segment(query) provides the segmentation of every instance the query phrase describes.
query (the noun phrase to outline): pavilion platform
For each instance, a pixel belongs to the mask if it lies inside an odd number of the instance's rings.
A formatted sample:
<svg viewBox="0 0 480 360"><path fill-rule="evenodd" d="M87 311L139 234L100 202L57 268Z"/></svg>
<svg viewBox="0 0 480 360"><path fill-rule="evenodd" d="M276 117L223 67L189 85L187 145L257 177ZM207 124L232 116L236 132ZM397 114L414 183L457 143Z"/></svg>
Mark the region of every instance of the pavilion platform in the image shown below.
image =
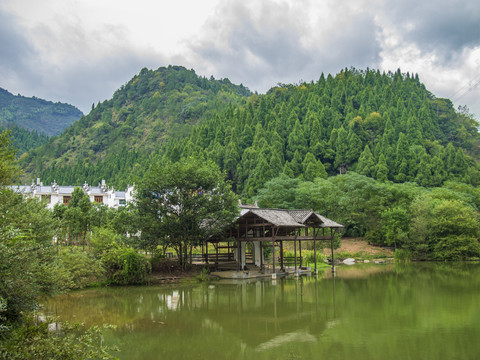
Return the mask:
<svg viewBox="0 0 480 360"><path fill-rule="evenodd" d="M258 268L253 268L248 270L242 271L233 270L229 271L221 271L211 272L210 275L217 277L221 279L235 279L239 280L244 279L267 278L273 278L273 273L272 269L268 269L261 270ZM282 277L292 276L311 275L313 270L309 267L299 268L298 267L296 271L294 267L287 267L282 270L277 269L275 273L277 278Z"/></svg>

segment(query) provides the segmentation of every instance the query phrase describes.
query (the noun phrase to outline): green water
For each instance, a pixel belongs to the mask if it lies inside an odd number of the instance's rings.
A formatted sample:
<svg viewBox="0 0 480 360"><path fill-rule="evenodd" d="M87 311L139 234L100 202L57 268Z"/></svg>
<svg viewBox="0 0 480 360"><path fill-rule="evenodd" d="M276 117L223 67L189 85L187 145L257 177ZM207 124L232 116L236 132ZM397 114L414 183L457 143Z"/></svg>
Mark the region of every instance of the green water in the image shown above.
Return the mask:
<svg viewBox="0 0 480 360"><path fill-rule="evenodd" d="M480 359L480 264L445 264L423 263L417 264L361 265L338 267L335 278L327 271L316 279L311 277L242 282L213 282L204 284L96 289L71 293L51 299L44 304L45 313L58 316L63 320L74 320L91 325L105 323L117 325L117 329L106 334L106 343L116 343L122 351L116 355L122 359L380 359Z"/></svg>

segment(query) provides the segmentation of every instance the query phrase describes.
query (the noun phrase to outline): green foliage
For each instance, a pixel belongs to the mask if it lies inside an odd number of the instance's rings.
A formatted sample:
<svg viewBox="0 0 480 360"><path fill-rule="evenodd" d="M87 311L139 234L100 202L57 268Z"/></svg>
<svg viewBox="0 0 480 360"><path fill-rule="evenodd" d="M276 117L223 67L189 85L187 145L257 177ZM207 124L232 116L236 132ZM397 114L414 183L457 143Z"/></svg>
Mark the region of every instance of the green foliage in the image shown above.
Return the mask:
<svg viewBox="0 0 480 360"><path fill-rule="evenodd" d="M19 171L18 165L15 160L15 151L11 144L10 132L4 131L0 133L0 188L11 183L15 178Z"/></svg>
<svg viewBox="0 0 480 360"><path fill-rule="evenodd" d="M48 136L44 135L43 133L39 133L35 130L30 131L15 125L7 129L11 132L11 137L13 140L13 145L17 151L17 156L19 156L31 149L38 147L48 142ZM2 128L0 124L0 132Z"/></svg>
<svg viewBox="0 0 480 360"><path fill-rule="evenodd" d="M83 329L79 325L59 324L61 331L50 331L47 323L38 323L34 321L32 313L38 306L38 299L43 296L52 295L67 288L82 287L94 277L98 276L101 271L99 264L84 254L64 253L62 258L58 257L52 243L55 228L53 214L45 208L45 204L36 199L24 199L22 196L0 186L0 357L4 359L74 359L83 358L102 359L113 358L107 353L108 349L101 342L101 333L99 328ZM3 155L0 159L0 169L4 169L11 165L15 166L14 160ZM4 181L8 181L7 175Z"/></svg>
<svg viewBox="0 0 480 360"><path fill-rule="evenodd" d="M148 168L153 156L159 155L158 144L170 137L175 143L190 133L193 127L208 118L216 119L222 113L242 104L251 92L242 85L234 85L227 79L216 80L197 76L194 71L178 66L170 66L152 70L143 69L127 83L115 92L112 99L99 104L86 116L77 121L60 136L50 140L48 144L28 153L22 160L30 173L35 173L47 182L56 180L58 184L69 184L96 183L104 179L118 188L138 181Z"/></svg>
<svg viewBox="0 0 480 360"><path fill-rule="evenodd" d="M284 85L273 88L264 95L253 95L241 86L236 86L225 80L203 79L192 71L173 66L152 71L145 69L117 91L111 99L100 104L63 134L46 145L25 155L22 160L29 175L63 184L95 183L103 178L118 188L139 181L153 162L169 160L173 162L197 154L215 162L231 181L233 190L243 198L252 200L264 184L282 173L309 181L353 170L384 182L389 180L401 183L414 181L423 186L441 186L445 181L453 180L475 185L480 184L480 173L476 160L480 152L476 122L466 111L456 113L450 100L434 98L416 78L400 73L382 73L372 70L346 69L328 81L295 85Z"/></svg>
<svg viewBox="0 0 480 360"><path fill-rule="evenodd" d="M473 186L456 182L447 182L444 187L427 189L412 183L400 184L376 181L370 178L353 173L322 179L317 178L314 182L297 182L289 190L287 185L282 188L272 187L271 184L288 184L289 178L284 176L271 180L264 189L259 190L260 200L278 199L275 201L284 201L284 196L288 195L288 203L283 203L284 207L299 208L310 208L344 225L344 233L348 236L363 236L372 244L393 246L397 249L401 249L397 256L401 258L403 250L411 258L425 260L429 259L448 260L474 258L479 256L479 244L478 240L480 225L477 213L480 204L478 190Z"/></svg>
<svg viewBox="0 0 480 360"><path fill-rule="evenodd" d="M97 360L116 359L111 353L118 350L114 347L104 346L103 337L103 332L110 328L109 326L96 326L88 328L80 324L73 324L66 322L61 322L57 323L54 319L49 319L45 322L40 322L33 316L28 316L22 324L9 333L7 337L0 341L0 358L14 360L26 360L69 359L73 360L80 359L99 359ZM54 324L58 330L51 331L50 324Z"/></svg>
<svg viewBox="0 0 480 360"><path fill-rule="evenodd" d="M62 269L66 277L69 281L68 286L69 289L80 289L92 285L100 283L103 279L105 274L105 270L101 262L83 251L76 251L72 249L64 249L60 255L60 260L62 265Z"/></svg>
<svg viewBox="0 0 480 360"><path fill-rule="evenodd" d="M407 262L411 261L412 257L412 254L410 250L409 249L405 249L397 248L394 252L394 260L397 262Z"/></svg>
<svg viewBox="0 0 480 360"><path fill-rule="evenodd" d="M410 214L408 210L402 207L394 207L385 210L381 213L382 227L385 244L392 246L392 245L396 248L403 245L408 242L408 235L410 220Z"/></svg>
<svg viewBox="0 0 480 360"><path fill-rule="evenodd" d="M107 281L112 284L126 285L145 284L147 273L151 271L151 267L145 256L139 253L131 247L124 247L116 245L105 251L101 255L100 259L103 265L105 266L107 274Z"/></svg>
<svg viewBox="0 0 480 360"><path fill-rule="evenodd" d="M445 200L437 203L432 211L431 228L431 240L433 243L433 257L442 260L454 260L465 259L469 257L476 257L480 256L480 246L478 239L480 234L478 214L475 210L459 201Z"/></svg>
<svg viewBox="0 0 480 360"><path fill-rule="evenodd" d="M55 103L34 97L30 98L19 95L15 96L7 91L0 88L0 126L10 127L15 126L28 130L33 130L39 133L43 133L49 136L59 134L83 115L81 111L71 105L62 103ZM14 135L19 133L14 129Z"/></svg>
<svg viewBox="0 0 480 360"><path fill-rule="evenodd" d="M313 250L302 250L302 256L305 263L308 264L315 263L315 254ZM317 257L317 263L323 263L326 258L326 254L325 256L321 251L317 249L316 255Z"/></svg>
<svg viewBox="0 0 480 360"><path fill-rule="evenodd" d="M293 209L295 201L296 191L300 181L299 179L291 178L283 173L278 177L268 181L263 188L258 191L258 203L260 207L269 208Z"/></svg>
<svg viewBox="0 0 480 360"><path fill-rule="evenodd" d="M88 249L95 257L99 258L102 254L102 253L107 252L113 248L117 247L117 244L121 244L121 237L115 232L111 229L103 227L94 228L90 237L89 245L90 245Z"/></svg>
<svg viewBox="0 0 480 360"><path fill-rule="evenodd" d="M189 158L176 163L155 164L151 169L139 187L136 201L139 213L143 220L141 226L142 236L151 239L152 248L156 248L159 243L167 243L174 247L182 264L186 266L188 255L199 242L221 231L232 222L238 212L237 199L229 184L225 181L225 177L214 163Z"/></svg>

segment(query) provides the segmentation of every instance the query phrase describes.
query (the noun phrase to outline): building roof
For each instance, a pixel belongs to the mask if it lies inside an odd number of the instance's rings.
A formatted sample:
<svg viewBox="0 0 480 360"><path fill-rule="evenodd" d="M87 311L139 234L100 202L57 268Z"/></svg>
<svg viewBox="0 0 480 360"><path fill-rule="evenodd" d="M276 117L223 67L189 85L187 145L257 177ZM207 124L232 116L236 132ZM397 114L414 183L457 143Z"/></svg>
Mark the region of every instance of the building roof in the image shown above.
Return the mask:
<svg viewBox="0 0 480 360"><path fill-rule="evenodd" d="M248 211L277 226L282 227L303 227L304 225L300 223L290 214L288 210L272 209L263 209L257 208L259 209L251 209Z"/></svg>
<svg viewBox="0 0 480 360"><path fill-rule="evenodd" d="M273 209L251 208L249 209L242 209L238 222L241 222L241 218L249 216L248 214L253 214L278 227L306 227L305 223L310 219L314 218L318 219L320 223L319 226L326 228L343 228L344 226L329 219L311 210L299 210Z"/></svg>

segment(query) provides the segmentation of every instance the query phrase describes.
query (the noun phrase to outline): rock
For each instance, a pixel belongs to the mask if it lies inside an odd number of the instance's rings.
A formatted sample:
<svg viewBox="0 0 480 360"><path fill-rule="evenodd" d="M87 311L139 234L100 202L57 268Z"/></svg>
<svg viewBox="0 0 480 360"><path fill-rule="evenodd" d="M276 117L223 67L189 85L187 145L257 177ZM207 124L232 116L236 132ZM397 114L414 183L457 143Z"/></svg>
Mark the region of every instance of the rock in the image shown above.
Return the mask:
<svg viewBox="0 0 480 360"><path fill-rule="evenodd" d="M370 263L370 260L364 260L364 263Z"/></svg>
<svg viewBox="0 0 480 360"><path fill-rule="evenodd" d="M386 260L375 260L374 263L377 264L382 264L386 263Z"/></svg>
<svg viewBox="0 0 480 360"><path fill-rule="evenodd" d="M355 259L351 258L348 258L343 260L343 264L350 265L351 265L355 264Z"/></svg>

